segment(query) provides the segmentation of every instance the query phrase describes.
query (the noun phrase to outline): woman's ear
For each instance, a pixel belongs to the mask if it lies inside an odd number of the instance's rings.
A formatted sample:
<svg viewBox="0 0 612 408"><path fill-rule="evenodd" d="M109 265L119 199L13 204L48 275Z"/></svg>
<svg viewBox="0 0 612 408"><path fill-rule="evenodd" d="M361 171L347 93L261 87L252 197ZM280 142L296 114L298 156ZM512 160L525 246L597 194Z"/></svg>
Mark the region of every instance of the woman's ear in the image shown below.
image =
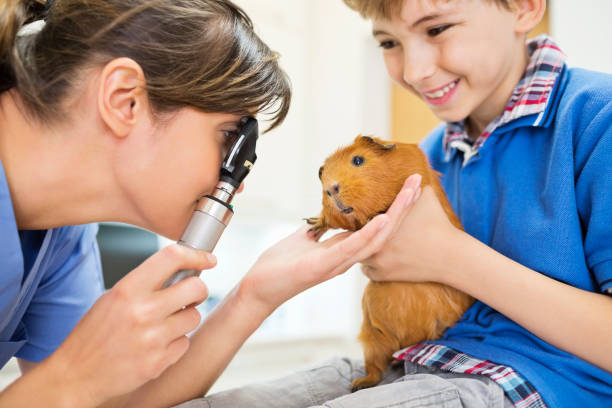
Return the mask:
<svg viewBox="0 0 612 408"><path fill-rule="evenodd" d="M145 108L147 101L146 93L144 86L146 82L144 74L140 65L130 58L117 58L106 64L101 73L98 95L98 109L102 119L115 136L124 137L128 135L138 120L139 116L148 112Z"/></svg>
<svg viewBox="0 0 612 408"><path fill-rule="evenodd" d="M514 0L515 13L517 14L517 19L515 25L515 32L522 34L526 34L536 26L542 19L546 10L546 0Z"/></svg>

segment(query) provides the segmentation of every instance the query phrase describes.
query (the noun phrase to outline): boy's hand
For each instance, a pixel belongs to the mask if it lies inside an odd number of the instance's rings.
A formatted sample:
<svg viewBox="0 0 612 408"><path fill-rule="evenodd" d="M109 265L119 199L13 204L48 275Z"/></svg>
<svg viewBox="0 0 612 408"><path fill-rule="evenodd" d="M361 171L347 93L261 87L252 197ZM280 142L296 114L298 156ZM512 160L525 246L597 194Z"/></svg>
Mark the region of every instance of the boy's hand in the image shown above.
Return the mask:
<svg viewBox="0 0 612 408"><path fill-rule="evenodd" d="M346 271L353 265L371 256L380 250L398 226L404 214L412 203L416 194L414 184L407 181L387 212L374 218L359 231L340 233L320 243L317 235L308 232L309 226L304 226L263 253L239 285L239 296L246 298L266 314L270 313L284 302L299 293Z"/></svg>
<svg viewBox="0 0 612 408"><path fill-rule="evenodd" d="M381 250L362 262L364 274L373 281L408 281L417 282L430 281L439 282L443 280L444 274L449 272L446 261L453 253L444 249L449 247L448 243L460 242L456 238L458 232L463 233L451 224L431 187L426 186L412 208L406 213L397 229ZM451 244L452 250L461 250L460 248Z"/></svg>
<svg viewBox="0 0 612 408"><path fill-rule="evenodd" d="M121 280L98 300L47 362L49 372L62 377L62 383L66 388L66 392L81 396L81 406L96 406L109 398L130 392L158 376L185 353L189 346L189 340L185 335L197 327L201 317L195 307L209 296L206 286L199 278L189 278L163 290L162 285L173 273L181 269L210 269L217 262L205 252L184 247L174 244L161 250L153 255Z"/></svg>

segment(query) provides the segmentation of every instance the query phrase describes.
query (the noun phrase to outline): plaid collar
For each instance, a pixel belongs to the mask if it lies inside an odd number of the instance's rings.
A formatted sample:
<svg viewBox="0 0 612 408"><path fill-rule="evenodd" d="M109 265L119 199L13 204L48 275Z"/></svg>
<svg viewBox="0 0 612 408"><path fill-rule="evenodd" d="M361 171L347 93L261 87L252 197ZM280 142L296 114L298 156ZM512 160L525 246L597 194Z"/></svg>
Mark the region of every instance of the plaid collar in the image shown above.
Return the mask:
<svg viewBox="0 0 612 408"><path fill-rule="evenodd" d="M502 114L492 121L475 141L471 140L467 134L464 121L447 123L443 139L443 147L448 160L453 150L458 149L464 152L464 165L482 146L493 131L510 122L533 114L533 120L527 124L533 126L539 126L544 116L548 102L557 79L565 63L565 55L553 41L547 35L541 35L527 42L527 51L530 56L530 60L522 77L514 89L510 99Z"/></svg>

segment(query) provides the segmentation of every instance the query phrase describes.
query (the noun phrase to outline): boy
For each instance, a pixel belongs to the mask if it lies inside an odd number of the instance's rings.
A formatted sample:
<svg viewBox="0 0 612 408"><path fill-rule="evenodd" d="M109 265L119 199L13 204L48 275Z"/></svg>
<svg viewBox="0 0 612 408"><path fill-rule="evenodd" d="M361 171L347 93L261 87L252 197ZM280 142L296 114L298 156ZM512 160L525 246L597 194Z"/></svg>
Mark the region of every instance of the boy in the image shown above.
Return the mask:
<svg viewBox="0 0 612 408"><path fill-rule="evenodd" d="M611 300L612 276L612 165L608 157L612 151L612 76L566 67L561 49L545 35L525 44L527 33L539 22L546 8L545 0L344 0L349 6L373 22L373 35L380 44L391 79L422 98L445 124L434 130L421 144L435 169L441 173L443 185L467 232L458 231L448 223L429 187L406 215L399 230L385 248L365 262L368 277L375 280L438 281L455 287L479 299L457 324L446 332L441 340L415 345L395 353L396 359L405 363L390 369L382 385L350 394L350 381L363 375L361 363L343 360L264 384L221 393L205 399L208 407L242 406L293 407L323 404L330 407L436 406L539 407L612 406Z"/></svg>

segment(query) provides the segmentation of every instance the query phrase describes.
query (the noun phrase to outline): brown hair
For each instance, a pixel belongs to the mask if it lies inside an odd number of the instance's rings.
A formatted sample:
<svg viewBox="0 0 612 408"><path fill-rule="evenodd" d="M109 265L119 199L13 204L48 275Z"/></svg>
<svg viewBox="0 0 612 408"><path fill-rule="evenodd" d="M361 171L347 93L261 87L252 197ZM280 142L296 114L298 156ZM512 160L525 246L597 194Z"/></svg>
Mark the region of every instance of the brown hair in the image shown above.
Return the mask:
<svg viewBox="0 0 612 408"><path fill-rule="evenodd" d="M370 19L391 19L393 15L399 12L403 5L407 0L343 0L347 6L360 14L363 18ZM509 10L512 9L513 4L513 0L487 0L489 1L493 1L499 5L499 6Z"/></svg>
<svg viewBox="0 0 612 408"><path fill-rule="evenodd" d="M252 22L241 9L228 0L54 0L2 0L0 7L0 92L16 87L28 111L37 119L52 121L64 115L61 102L76 85L81 68L105 64L116 57L128 57L139 63L145 74L147 91L154 113L172 112L187 106L206 112L244 115L254 111L267 113L272 121L270 129L280 125L288 112L291 96L290 81L278 64L278 56L255 34ZM22 25L43 18L47 21L37 34L17 35Z"/></svg>

